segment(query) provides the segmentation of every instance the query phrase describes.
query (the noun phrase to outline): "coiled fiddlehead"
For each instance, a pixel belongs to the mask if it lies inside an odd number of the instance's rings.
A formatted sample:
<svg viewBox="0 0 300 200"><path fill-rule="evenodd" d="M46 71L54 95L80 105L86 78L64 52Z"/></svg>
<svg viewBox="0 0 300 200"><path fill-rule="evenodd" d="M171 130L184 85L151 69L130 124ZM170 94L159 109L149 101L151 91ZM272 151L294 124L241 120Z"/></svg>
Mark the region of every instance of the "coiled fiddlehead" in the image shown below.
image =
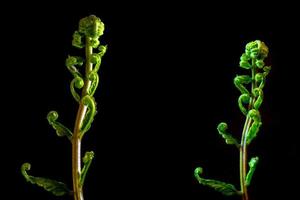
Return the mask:
<svg viewBox="0 0 300 200"><path fill-rule="evenodd" d="M245 115L247 115L247 108L250 102L250 95L248 93L244 93L243 95L242 93L238 99L238 105L240 109L241 112ZM247 106L246 108L244 105L245 103Z"/></svg>
<svg viewBox="0 0 300 200"><path fill-rule="evenodd" d="M67 60L66 58L66 63L65 63L67 67L71 74L75 77L79 76L82 77L81 73L79 71L76 67L77 66L82 66L84 62L83 58L82 58L78 56L68 56Z"/></svg>
<svg viewBox="0 0 300 200"><path fill-rule="evenodd" d="M89 80L91 81L91 85L89 89L88 94L91 96L93 96L98 86L99 81L99 77L98 72L99 71L102 59L106 51L107 47L106 45L100 45L98 49L99 49L99 53L96 53L92 54L91 59L90 57L90 62L95 65L92 71L87 75Z"/></svg>
<svg viewBox="0 0 300 200"><path fill-rule="evenodd" d="M248 132L246 134L246 143L249 145L253 139L257 136L257 134L259 131L260 126L262 125L260 113L258 110L254 109L253 109L248 112L248 117L253 120L253 121Z"/></svg>
<svg viewBox="0 0 300 200"><path fill-rule="evenodd" d="M250 184L254 172L258 162L258 157L253 157L249 163L250 170L246 176L247 164L247 147L257 135L262 124L260 112L259 110L262 104L264 97L263 89L265 85L267 75L269 74L271 67L265 65L264 59L269 55L268 47L262 42L258 40L246 44L245 52L240 58L239 66L244 69L251 70L251 74L241 75L237 75L234 79L234 84L241 93L238 99L238 105L241 112L246 117L240 143L230 134L227 131L227 123L222 122L218 125L217 129L219 133L225 140L226 144L233 144L238 147L240 154L240 182L241 190L237 191L233 185L213 180L201 178L199 174L202 174L202 168L197 168L195 171L195 176L200 184L209 186L226 195L240 194L243 200L248 200L248 195L247 188Z"/></svg>
<svg viewBox="0 0 300 200"><path fill-rule="evenodd" d="M92 72L88 75L88 79L91 81L91 85L88 92L88 94L91 96L93 96L98 86L99 82L99 76L97 72Z"/></svg>
<svg viewBox="0 0 300 200"><path fill-rule="evenodd" d="M84 184L84 180L85 182L86 175L91 164L94 157L94 152L92 151L88 152L86 152L83 158L84 167L82 169L80 179L80 183L83 187Z"/></svg>
<svg viewBox="0 0 300 200"><path fill-rule="evenodd" d="M79 32L83 34L85 37L89 37L93 39L99 39L99 37L103 35L104 29L104 25L102 21L97 17L95 15L91 15L91 16L86 17L80 20L79 23Z"/></svg>
<svg viewBox="0 0 300 200"><path fill-rule="evenodd" d="M251 182L253 175L256 169L257 163L258 165L259 158L257 157L253 157L249 162L249 166L250 168L247 174L246 179L246 185L249 186Z"/></svg>
<svg viewBox="0 0 300 200"><path fill-rule="evenodd" d="M227 131L228 127L227 123L223 122L222 122L218 125L217 129L219 133L225 140L226 144L232 144L237 146L238 147L240 146L236 139L230 134Z"/></svg>
<svg viewBox="0 0 300 200"><path fill-rule="evenodd" d="M82 89L84 85L84 81L81 74L77 68L76 69L76 65L78 66L82 66L83 64L83 59L80 57L72 56L68 56L68 57L66 60L66 65L70 72L73 76L74 77L70 84L70 90L72 95L77 102L81 101L80 100L80 95L77 93L75 88L80 89Z"/></svg>
<svg viewBox="0 0 300 200"><path fill-rule="evenodd" d="M236 76L234 80L234 82L235 86L239 89L242 94L249 94L249 92L244 85L244 84L248 84L251 83L251 77L248 75L239 75L241 76Z"/></svg>
<svg viewBox="0 0 300 200"><path fill-rule="evenodd" d="M82 48L85 46L82 40L83 39L83 35L78 31L75 31L73 34L73 36L72 45L76 47L81 49Z"/></svg>
<svg viewBox="0 0 300 200"><path fill-rule="evenodd" d="M80 77L78 76L76 77L71 81L70 86L70 90L72 95L77 102L81 101L80 100L80 95L77 93L75 88L80 89L82 89L84 85L84 80Z"/></svg>
<svg viewBox="0 0 300 200"><path fill-rule="evenodd" d="M60 123L55 120L57 120L59 116L57 112L55 111L50 111L47 116L47 119L49 123L56 131L57 135L61 137L64 136L68 137L69 140L73 139L72 138L72 132L70 130Z"/></svg>
<svg viewBox="0 0 300 200"><path fill-rule="evenodd" d="M88 95L85 96L81 99L83 105L87 106L88 109L85 116L80 130L81 130L81 137L83 137L84 133L86 133L90 128L96 114L96 106L94 98Z"/></svg>
<svg viewBox="0 0 300 200"><path fill-rule="evenodd" d="M263 91L262 89L258 87L259 88L255 88L253 91L253 95L256 99L253 106L254 106L254 109L258 110L260 107L263 101Z"/></svg>

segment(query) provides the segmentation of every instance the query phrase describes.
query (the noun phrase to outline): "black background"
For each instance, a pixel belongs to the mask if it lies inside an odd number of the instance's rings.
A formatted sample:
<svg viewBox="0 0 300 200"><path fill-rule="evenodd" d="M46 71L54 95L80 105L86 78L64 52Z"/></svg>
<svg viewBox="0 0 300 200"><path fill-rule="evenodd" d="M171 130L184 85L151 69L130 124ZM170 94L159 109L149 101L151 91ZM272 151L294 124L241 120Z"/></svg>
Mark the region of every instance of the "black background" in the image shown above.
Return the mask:
<svg viewBox="0 0 300 200"><path fill-rule="evenodd" d="M39 188L25 182L20 173L20 167L23 162L30 162L32 166L31 174L62 180L71 186L71 145L67 139L57 137L45 118L49 110L58 110L61 122L72 128L77 106L69 91L69 83L72 78L63 63L68 54L75 55L81 52L71 46L72 35L82 17L93 14L101 18L106 27L101 43L109 45L100 72L101 81L95 97L98 103L98 113L91 129L83 141L83 150L94 150L96 155L87 178L84 190L86 199L182 199L240 199L233 197L225 197L209 188L199 185L193 176L194 169L198 166L204 167L204 176L232 183L239 188L238 151L233 147L224 144L223 139L217 134L216 127L220 121L227 121L234 135L239 137L244 119L237 107L238 92L232 81L235 75L248 72L238 67L239 58L248 42L257 39L263 40L270 48L270 62L272 70L267 80L264 103L261 109L263 125L258 137L249 148L250 156L258 155L261 159L249 190L251 199L293 198L299 184L295 183L298 175L299 148L297 143L299 138L298 119L298 61L299 32L297 28L297 12L284 6L279 9L273 9L270 4L266 6L247 4L238 8L219 4L209 5L182 3L163 4L145 3L117 3L110 5L100 2L64 6L56 4L39 3L23 5L19 4L3 7L1 36L2 40L1 67L2 94L1 99L2 110L1 149L4 180L3 194L8 194L11 199L65 199L55 197Z"/></svg>

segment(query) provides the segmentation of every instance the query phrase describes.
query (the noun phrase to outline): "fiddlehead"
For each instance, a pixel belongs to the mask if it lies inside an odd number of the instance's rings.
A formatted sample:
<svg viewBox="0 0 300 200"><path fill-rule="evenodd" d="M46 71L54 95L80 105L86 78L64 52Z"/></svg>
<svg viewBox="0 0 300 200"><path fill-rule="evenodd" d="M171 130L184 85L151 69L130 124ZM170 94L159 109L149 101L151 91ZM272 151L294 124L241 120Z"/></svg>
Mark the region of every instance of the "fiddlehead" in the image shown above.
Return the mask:
<svg viewBox="0 0 300 200"><path fill-rule="evenodd" d="M252 80L250 76L246 75L239 75L234 78L234 84L239 90L242 93L238 99L238 105L241 111L244 115L247 115L248 109L249 108L245 108L244 104L247 104L247 107L250 102L250 93L246 87L245 88L244 84L248 84L251 83Z"/></svg>
<svg viewBox="0 0 300 200"><path fill-rule="evenodd" d="M77 92L75 88L80 89L82 89L84 85L84 80L79 76L76 77L71 81L70 86L70 90L72 95L77 102L81 101L80 100L80 96Z"/></svg>
<svg viewBox="0 0 300 200"><path fill-rule="evenodd" d="M104 25L102 21L97 17L95 15L91 15L91 16L86 17L80 20L79 23L79 32L83 34L87 37L93 38L94 39L98 39L102 34L103 36L104 29Z"/></svg>
<svg viewBox="0 0 300 200"><path fill-rule="evenodd" d="M85 46L82 40L84 38L82 38L83 36L80 32L76 31L75 31L73 35L72 45L75 47L80 48L80 49L84 47Z"/></svg>
<svg viewBox="0 0 300 200"><path fill-rule="evenodd" d="M256 85L258 85L257 89L258 88L260 88L262 90L265 84L265 81L266 79L263 73L258 73L256 74L255 75L255 79Z"/></svg>
<svg viewBox="0 0 300 200"><path fill-rule="evenodd" d="M83 60L81 57L69 56L68 57L66 60L66 65L70 72L73 76L74 77L70 84L70 90L72 95L77 102L81 101L80 100L80 96L77 92L75 88L80 89L82 89L84 85L84 81L81 74L77 68L75 67L76 65L81 66L83 65Z"/></svg>
<svg viewBox="0 0 300 200"><path fill-rule="evenodd" d="M253 175L256 169L257 163L258 165L259 158L257 157L253 157L249 162L249 166L250 168L247 174L246 179L246 185L249 186L251 182Z"/></svg>
<svg viewBox="0 0 300 200"><path fill-rule="evenodd" d="M253 139L257 136L257 134L259 131L259 129L262 124L260 114L258 110L253 109L249 111L248 116L249 118L253 120L253 122L250 127L247 133L246 134L246 143L249 145Z"/></svg>
<svg viewBox="0 0 300 200"><path fill-rule="evenodd" d="M217 127L217 129L219 133L225 140L226 144L232 144L238 147L239 147L239 143L237 141L232 135L227 132L228 127L227 123L223 122L221 122Z"/></svg>
<svg viewBox="0 0 300 200"><path fill-rule="evenodd" d="M100 68L102 57L105 54L107 46L101 45L99 47L99 53L96 53L92 54L91 59L90 57L90 62L94 64L95 65L92 71L88 74L88 78L91 82L91 85L89 89L88 94L91 96L93 96L97 88L99 82L99 78L98 73L97 73Z"/></svg>
<svg viewBox="0 0 300 200"><path fill-rule="evenodd" d="M251 69L252 67L252 66L249 62L251 58L245 53L244 52L240 58L240 64L239 62L240 67L244 68L245 69Z"/></svg>
<svg viewBox="0 0 300 200"><path fill-rule="evenodd" d="M234 79L234 85L239 89L242 94L249 94L249 92L244 85L244 84L248 84L251 83L252 80L250 76L246 75L238 75L240 76L236 76Z"/></svg>
<svg viewBox="0 0 300 200"><path fill-rule="evenodd" d="M255 40L255 41L250 42L246 45L245 52L246 55L253 59L261 60L265 59L268 55L269 51L268 47L265 44L265 43L259 40Z"/></svg>
<svg viewBox="0 0 300 200"><path fill-rule="evenodd" d="M254 109L258 110L260 107L263 101L263 91L262 89L258 87L259 88L255 88L253 91L253 95L256 99L253 105Z"/></svg>
<svg viewBox="0 0 300 200"><path fill-rule="evenodd" d="M94 152L92 151L88 152L86 152L83 158L84 167L82 169L80 179L80 183L82 187L84 184L85 179L89 168L91 164L94 157Z"/></svg>
<svg viewBox="0 0 300 200"><path fill-rule="evenodd" d="M107 49L107 45L100 45L99 48L98 47L100 57L104 56L105 52L106 54Z"/></svg>
<svg viewBox="0 0 300 200"><path fill-rule="evenodd" d="M86 113L86 115L84 117L82 125L80 131L81 129L81 133L80 137L82 138L84 134L85 133L89 130L94 119L94 117L96 113L96 105L93 97L87 95L83 97L81 101L82 101L83 105L87 106L88 110Z"/></svg>
<svg viewBox="0 0 300 200"><path fill-rule="evenodd" d="M250 98L249 94L246 93L241 95L240 96L238 99L238 105L241 112L245 115L247 115L248 111L248 107L247 109L244 105L245 104L248 106L250 102Z"/></svg>
<svg viewBox="0 0 300 200"><path fill-rule="evenodd" d="M70 72L74 77L82 77L81 73L79 71L75 66L77 65L78 66L82 66L84 61L83 58L76 56L68 56L68 58L66 60L65 64Z"/></svg>
<svg viewBox="0 0 300 200"><path fill-rule="evenodd" d="M90 62L94 64L95 65L93 70L91 71L95 72L98 72L99 68L100 70L101 60L102 56L98 53L93 53L95 54L92 54Z"/></svg>
<svg viewBox="0 0 300 200"><path fill-rule="evenodd" d="M93 72L93 71L89 74L88 78L91 82L91 86L90 87L88 93L90 96L93 96L98 86L99 82L99 76L97 72Z"/></svg>
<svg viewBox="0 0 300 200"><path fill-rule="evenodd" d="M55 111L50 111L47 116L47 119L50 125L55 129L58 136L60 137L64 136L68 137L69 140L73 139L72 138L72 132L70 130L60 123L55 120L57 120L59 116L57 112Z"/></svg>

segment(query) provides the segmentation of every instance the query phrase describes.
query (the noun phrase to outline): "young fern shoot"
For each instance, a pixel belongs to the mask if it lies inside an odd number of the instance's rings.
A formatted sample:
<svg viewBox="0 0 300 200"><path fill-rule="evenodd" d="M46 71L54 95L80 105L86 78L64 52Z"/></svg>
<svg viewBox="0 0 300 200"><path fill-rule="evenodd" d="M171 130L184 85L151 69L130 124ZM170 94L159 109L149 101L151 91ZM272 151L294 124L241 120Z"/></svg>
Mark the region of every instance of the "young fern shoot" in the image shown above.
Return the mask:
<svg viewBox="0 0 300 200"><path fill-rule="evenodd" d="M247 170L247 148L255 137L256 137L262 124L261 117L259 109L263 101L263 89L265 85L267 75L268 75L271 68L270 66L265 66L264 60L268 55L269 51L264 42L257 40L247 44L244 52L240 58L240 67L250 71L250 75L239 75L234 78L234 84L241 93L238 99L238 105L240 110L245 117L245 121L240 142L227 132L228 124L222 121L217 127L219 134L224 138L226 143L231 145L235 145L239 151L240 157L240 164L239 168L240 172L240 190L237 190L234 185L215 180L202 178L201 175L204 170L200 167L195 169L194 174L199 183L203 185L209 186L227 196L236 195L240 195L243 200L249 200L247 188L250 184L259 159L257 156L250 159L248 173Z"/></svg>
<svg viewBox="0 0 300 200"><path fill-rule="evenodd" d="M99 77L98 72L100 68L102 57L105 53L107 47L104 45L100 45L100 36L102 36L104 31L104 23L97 17L92 15L79 20L79 28L73 35L72 45L77 48L85 50L85 58L77 56L69 56L66 60L66 66L73 76L73 79L70 84L70 90L73 97L78 103L78 109L73 132L61 123L57 121L59 115L55 110L48 113L47 118L48 122L55 130L58 136L66 136L70 141L72 145L72 168L73 190L70 190L64 183L46 178L32 176L27 174L27 171L30 170L31 165L28 163L24 163L21 168L21 171L26 180L41 187L57 196L69 195L73 195L74 200L84 200L83 193L83 187L87 172L94 156L94 151L86 152L82 159L81 152L81 142L84 135L90 128L96 114L96 103L94 97L93 98L99 82ZM80 167L83 161L83 168Z"/></svg>

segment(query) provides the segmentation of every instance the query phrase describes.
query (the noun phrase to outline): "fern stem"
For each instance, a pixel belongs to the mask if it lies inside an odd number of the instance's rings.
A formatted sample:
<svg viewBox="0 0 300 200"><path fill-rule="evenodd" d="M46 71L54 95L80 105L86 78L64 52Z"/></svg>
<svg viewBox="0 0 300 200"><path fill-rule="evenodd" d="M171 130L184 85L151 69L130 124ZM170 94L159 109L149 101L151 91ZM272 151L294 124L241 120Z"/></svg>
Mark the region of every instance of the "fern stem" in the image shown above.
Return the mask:
<svg viewBox="0 0 300 200"><path fill-rule="evenodd" d="M247 116L245 122L244 128L243 129L241 142L240 151L240 183L242 198L244 200L248 200L248 193L246 184L245 180L246 180L247 160L247 150L246 137L246 133L247 133L249 129L251 124L251 120L250 117Z"/></svg>
<svg viewBox="0 0 300 200"><path fill-rule="evenodd" d="M240 150L240 184L242 196L242 200L249 200L247 187L246 184L247 164L247 146L246 135L248 132L251 126L252 121L250 117L247 115L244 126L241 139ZM251 72L252 78L251 87L250 102L248 107L248 111L252 109L255 101L255 97L253 95L253 91L256 87L255 75L256 71L255 70L256 68L255 63L255 59L252 59L252 67Z"/></svg>
<svg viewBox="0 0 300 200"><path fill-rule="evenodd" d="M86 106L80 101L75 123L74 127L74 131L72 139L72 170L73 186L74 200L84 200L83 193L83 189L81 183L80 185L81 165L81 135L80 131L84 117L86 114L87 110L87 106ZM91 38L87 37L86 38L86 48L85 46L86 62L85 71L86 75L84 79L84 86L82 92L82 96L81 98L85 96L90 88L91 82L87 77L87 75L91 71L92 71L93 66L91 62L90 61L90 57L93 53L93 49L90 43Z"/></svg>

